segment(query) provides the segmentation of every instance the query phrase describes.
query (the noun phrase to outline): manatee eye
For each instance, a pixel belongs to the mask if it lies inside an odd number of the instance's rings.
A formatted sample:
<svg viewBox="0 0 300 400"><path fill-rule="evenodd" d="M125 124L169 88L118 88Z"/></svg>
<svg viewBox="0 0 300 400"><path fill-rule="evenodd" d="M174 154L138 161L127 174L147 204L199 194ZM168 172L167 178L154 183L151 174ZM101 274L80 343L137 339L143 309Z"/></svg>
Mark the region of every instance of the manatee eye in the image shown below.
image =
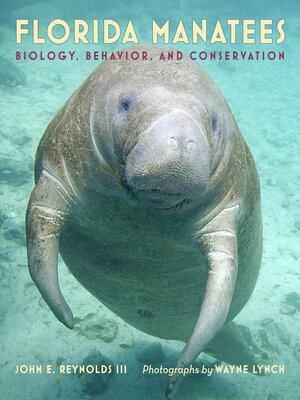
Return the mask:
<svg viewBox="0 0 300 400"><path fill-rule="evenodd" d="M217 129L217 119L216 115L212 115L211 120L211 127L213 132L215 132Z"/></svg>
<svg viewBox="0 0 300 400"><path fill-rule="evenodd" d="M119 107L120 111L126 112L130 109L131 105L131 101L128 99L124 99L120 101Z"/></svg>

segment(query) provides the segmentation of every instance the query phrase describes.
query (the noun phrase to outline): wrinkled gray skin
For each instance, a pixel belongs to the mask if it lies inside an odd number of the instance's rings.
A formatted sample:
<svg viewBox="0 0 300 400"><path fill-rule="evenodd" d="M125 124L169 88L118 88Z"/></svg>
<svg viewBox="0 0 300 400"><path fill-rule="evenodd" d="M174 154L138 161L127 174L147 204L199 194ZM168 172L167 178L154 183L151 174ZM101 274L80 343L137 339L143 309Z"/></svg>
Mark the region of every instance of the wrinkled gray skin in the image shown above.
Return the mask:
<svg viewBox="0 0 300 400"><path fill-rule="evenodd" d="M176 367L188 366L203 351L232 364L253 364L254 360L237 328L231 321L245 305L254 288L261 262L262 238L259 182L253 158L222 95L212 80L200 66L186 57L181 61L159 61L160 47L137 47L148 52L153 61L125 61L103 62L71 97L50 123L39 145L36 158L36 184L30 199L27 212L27 243L30 274L47 303L58 319L68 327L73 328L73 316L59 289L57 273L58 250L69 269L83 286L114 312L134 327L159 338L180 340L186 343ZM182 375L175 373L165 394L169 400L174 397Z"/></svg>

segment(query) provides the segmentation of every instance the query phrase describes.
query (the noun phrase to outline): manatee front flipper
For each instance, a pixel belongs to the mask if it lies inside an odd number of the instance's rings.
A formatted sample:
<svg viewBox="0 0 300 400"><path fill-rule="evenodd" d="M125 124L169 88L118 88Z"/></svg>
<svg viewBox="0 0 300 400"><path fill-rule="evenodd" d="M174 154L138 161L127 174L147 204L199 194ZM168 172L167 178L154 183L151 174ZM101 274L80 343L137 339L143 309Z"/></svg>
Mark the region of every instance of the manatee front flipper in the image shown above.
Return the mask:
<svg viewBox="0 0 300 400"><path fill-rule="evenodd" d="M58 319L69 328L73 329L73 316L71 311L60 291L57 272L57 263L59 244L59 234L65 218L70 208L69 196L62 183L52 176L49 172L43 171L31 195L27 209L26 220L26 229L28 256L29 271L32 278L39 290L42 296Z"/></svg>
<svg viewBox="0 0 300 400"><path fill-rule="evenodd" d="M205 295L201 306L200 313L193 332L189 340L185 346L180 356L176 368L183 368L189 366L199 355L222 328L225 322L230 306L237 274L238 261L237 250L237 226L239 205L235 205L221 211L216 217L197 233L197 240L201 246L206 258L208 273ZM169 386L166 392L167 399L173 399L176 393L178 387L182 379L182 375L176 374L171 377Z"/></svg>

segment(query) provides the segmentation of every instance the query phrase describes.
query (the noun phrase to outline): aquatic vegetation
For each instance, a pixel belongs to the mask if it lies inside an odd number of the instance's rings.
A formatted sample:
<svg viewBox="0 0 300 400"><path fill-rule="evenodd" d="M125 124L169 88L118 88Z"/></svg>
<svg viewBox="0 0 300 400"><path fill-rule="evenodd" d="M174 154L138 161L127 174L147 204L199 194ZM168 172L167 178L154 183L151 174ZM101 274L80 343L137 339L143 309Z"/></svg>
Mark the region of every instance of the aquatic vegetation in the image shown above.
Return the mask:
<svg viewBox="0 0 300 400"><path fill-rule="evenodd" d="M162 364L165 360L165 356L164 352L160 343L158 343L154 342L150 344L139 348L137 351L136 357L139 362L143 364L149 364L153 365Z"/></svg>
<svg viewBox="0 0 300 400"><path fill-rule="evenodd" d="M107 371L112 371L105 373L95 373L89 374L85 373L77 376L85 379L82 380L82 393L88 394L91 396L96 396L103 393L107 390L110 379L114 372L114 366L112 361L106 357L100 352L94 351L84 358L81 365L86 366L102 367L101 366L107 367Z"/></svg>
<svg viewBox="0 0 300 400"><path fill-rule="evenodd" d="M283 314L289 315L293 315L297 312L300 311L300 296L298 293L294 292L291 292L287 294L281 304L280 312Z"/></svg>
<svg viewBox="0 0 300 400"><path fill-rule="evenodd" d="M25 73L19 68L13 64L13 63L1 56L0 57L0 85L6 86L7 87L21 85L25 83L26 77Z"/></svg>
<svg viewBox="0 0 300 400"><path fill-rule="evenodd" d="M18 244L18 245L25 246L25 241L26 243L25 236L25 232L23 228L24 227L15 226L13 226L4 231L4 238L9 241L12 241Z"/></svg>
<svg viewBox="0 0 300 400"><path fill-rule="evenodd" d="M2 210L0 210L0 227L2 226L5 221L9 218L6 213Z"/></svg>
<svg viewBox="0 0 300 400"><path fill-rule="evenodd" d="M291 331L287 330L281 325L270 318L265 318L261 323L261 325L265 331L267 331L273 339L274 342L278 342L278 340L284 345L290 346L291 336Z"/></svg>
<svg viewBox="0 0 300 400"><path fill-rule="evenodd" d="M5 183L17 186L25 184L32 180L32 172L29 167L30 166L23 163L25 162L19 161L19 162L9 157L2 156L0 160L0 183ZM1 72L0 74L0 80L1 78Z"/></svg>
<svg viewBox="0 0 300 400"><path fill-rule="evenodd" d="M74 330L78 332L78 334L85 337L90 340L100 339L106 343L110 343L116 338L118 331L118 326L116 322L112 320L101 318L101 323L99 323L99 319L96 314L92 313L88 313L86 317L82 319L77 317L74 320L75 326ZM85 321L90 321L88 323Z"/></svg>

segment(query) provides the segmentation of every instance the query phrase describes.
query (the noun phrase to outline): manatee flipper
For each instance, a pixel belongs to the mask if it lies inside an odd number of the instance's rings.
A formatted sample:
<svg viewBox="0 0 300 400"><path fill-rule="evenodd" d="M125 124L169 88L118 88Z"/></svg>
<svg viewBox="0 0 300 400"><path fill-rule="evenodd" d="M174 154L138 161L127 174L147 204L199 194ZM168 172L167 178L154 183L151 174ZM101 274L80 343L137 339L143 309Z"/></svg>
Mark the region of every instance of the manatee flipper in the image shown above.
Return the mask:
<svg viewBox="0 0 300 400"><path fill-rule="evenodd" d="M44 170L41 175L31 195L28 206L26 217L28 262L30 274L45 301L58 319L69 328L73 329L73 315L62 294L59 287L57 269L59 242L59 236L61 229L70 207L68 196L63 184L55 178L49 173Z"/></svg>
<svg viewBox="0 0 300 400"><path fill-rule="evenodd" d="M204 350L204 352L220 360L232 365L244 365L244 364L249 366L249 373L252 369L251 367L256 364L254 354L250 349L244 337L236 325L233 321L231 321L223 327L223 328L215 337Z"/></svg>
<svg viewBox="0 0 300 400"><path fill-rule="evenodd" d="M189 340L186 344L181 354L177 363L177 368L184 368L191 364L206 347L222 328L226 320L234 289L238 266L237 243L237 227L239 204L223 210L196 234L196 239L201 245L206 258L208 273L206 289L205 294L194 330ZM166 393L167 400L173 399L184 376L175 373L171 378Z"/></svg>

